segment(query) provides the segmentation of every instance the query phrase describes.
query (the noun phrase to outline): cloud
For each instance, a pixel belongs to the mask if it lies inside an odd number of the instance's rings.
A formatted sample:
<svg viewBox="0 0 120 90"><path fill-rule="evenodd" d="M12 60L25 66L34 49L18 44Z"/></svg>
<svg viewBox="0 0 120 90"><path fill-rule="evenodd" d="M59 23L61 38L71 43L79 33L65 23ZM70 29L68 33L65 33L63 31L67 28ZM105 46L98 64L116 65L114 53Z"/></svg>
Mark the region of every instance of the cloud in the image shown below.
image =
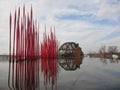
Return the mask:
<svg viewBox="0 0 120 90"><path fill-rule="evenodd" d="M74 41L80 43L81 47L83 47L84 51L86 52L90 50L96 51L95 50L102 44L113 44L109 41L116 43L114 44L119 45L119 33L118 33L120 26L119 28L120 22L120 7L119 9L120 4L120 0L84 0L86 1L79 0L73 1L75 0L68 0L70 1L62 0L15 0L8 0L7 2L3 0L1 0L0 3L0 11L2 11L2 13L0 15L0 50L3 50L0 53L8 53L9 27L9 16L10 12L13 14L16 8L21 7L25 4L26 6L26 12L30 12L29 11L32 4L32 8L33 6L34 19L37 19L40 24L40 38L42 38L42 34L44 30L44 26L46 25L48 33L49 31L49 27L51 26L55 26L56 28L56 35L61 44L67 41Z"/></svg>
<svg viewBox="0 0 120 90"><path fill-rule="evenodd" d="M101 40L108 40L119 37L120 35L120 30L115 30L117 31L114 31L108 35L102 38Z"/></svg>
<svg viewBox="0 0 120 90"><path fill-rule="evenodd" d="M119 2L115 4L107 3L101 4L98 11L96 15L101 18L109 19L116 20L118 20L116 19L120 17L119 14L120 16L120 7L119 9L120 2Z"/></svg>

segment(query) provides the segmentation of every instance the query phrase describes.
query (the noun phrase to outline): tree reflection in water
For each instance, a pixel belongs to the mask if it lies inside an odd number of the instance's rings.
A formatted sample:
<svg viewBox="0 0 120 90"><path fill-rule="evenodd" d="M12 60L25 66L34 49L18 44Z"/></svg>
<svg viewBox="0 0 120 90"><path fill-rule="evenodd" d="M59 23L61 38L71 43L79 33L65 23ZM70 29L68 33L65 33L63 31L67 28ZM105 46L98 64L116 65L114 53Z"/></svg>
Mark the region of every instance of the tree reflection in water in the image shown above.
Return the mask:
<svg viewBox="0 0 120 90"><path fill-rule="evenodd" d="M57 85L57 71L58 73L57 69L58 65L57 67L57 60L52 60L54 59L50 60L43 59L41 60L22 60L16 61L18 60L14 61L14 60L10 62L9 63L9 68L8 81L8 85L11 90L40 90L40 70L44 76L44 85L46 90L47 90L48 83L50 86L51 84L52 90L54 90L56 85Z"/></svg>
<svg viewBox="0 0 120 90"><path fill-rule="evenodd" d="M115 59L110 58L112 59L100 58L100 61L105 64L112 63L119 63L119 60Z"/></svg>
<svg viewBox="0 0 120 90"><path fill-rule="evenodd" d="M80 68L81 63L82 65L83 56L79 57L74 57L68 58L70 57L60 59L59 61L59 65L64 69L68 71L73 71L77 69L78 68Z"/></svg>

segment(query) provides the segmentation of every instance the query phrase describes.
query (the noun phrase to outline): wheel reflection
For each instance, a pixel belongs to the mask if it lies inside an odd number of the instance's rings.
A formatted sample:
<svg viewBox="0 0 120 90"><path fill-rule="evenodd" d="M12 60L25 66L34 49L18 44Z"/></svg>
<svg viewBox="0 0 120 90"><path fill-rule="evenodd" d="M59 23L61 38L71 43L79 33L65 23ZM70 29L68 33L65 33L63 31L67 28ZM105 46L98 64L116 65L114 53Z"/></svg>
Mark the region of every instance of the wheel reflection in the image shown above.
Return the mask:
<svg viewBox="0 0 120 90"><path fill-rule="evenodd" d="M69 71L73 71L77 69L78 67L80 70L80 66L82 63L83 57L82 56L80 57L72 57L68 58L70 57L64 58L59 59L59 64L64 70Z"/></svg>

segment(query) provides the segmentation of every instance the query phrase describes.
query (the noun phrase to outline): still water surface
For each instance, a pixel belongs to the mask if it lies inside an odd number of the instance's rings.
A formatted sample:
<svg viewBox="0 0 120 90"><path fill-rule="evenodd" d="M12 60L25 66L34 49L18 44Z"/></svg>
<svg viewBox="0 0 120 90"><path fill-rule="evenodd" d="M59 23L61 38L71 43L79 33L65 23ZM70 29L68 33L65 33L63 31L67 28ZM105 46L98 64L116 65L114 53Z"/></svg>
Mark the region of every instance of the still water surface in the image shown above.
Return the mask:
<svg viewBox="0 0 120 90"><path fill-rule="evenodd" d="M21 85L22 89L13 88L12 84L16 85L16 82L13 83L12 80L10 82L10 83L12 90L25 90L25 88L24 87L26 87L26 90L32 90L32 88L35 87L33 90L35 89L38 90L45 90L46 86L47 88L47 90L52 90L52 83L51 81L55 81L54 86L55 84L55 88L53 88L55 90L120 90L120 60L101 59L97 58L90 58L86 57L79 61L78 61L62 59L59 59L57 63L57 67L55 70L55 68L51 71L49 71L51 69L47 69L47 71L48 72L46 72L40 68L42 68L41 65L37 67L35 66L39 64L38 63L34 65L37 70L33 72L37 73L39 70L39 74L34 74L34 75L30 76L30 74L33 74L32 72L27 75L29 75L29 80L31 77L33 81L31 82L36 85L31 86L33 85L26 85L30 87L27 87L24 85L19 84L17 85ZM10 88L8 86L9 61L7 60L8 61L3 60L5 61L0 61L0 90L10 90ZM51 83L46 85L44 79L45 77L49 77L50 80L47 80L51 82ZM25 82L24 78L23 78L19 78L17 82L18 82L22 79L21 81L22 83ZM17 76L12 77L12 71L10 75L10 77L15 79L16 77ZM54 62L50 63L47 65L54 63ZM33 66L29 67L29 68L33 68ZM51 75L51 73L52 71L53 75ZM36 81L36 83L33 82L34 81ZM55 71L56 73L56 74L54 73ZM38 77L37 75L38 75L40 76ZM27 80L28 82L30 81L28 80ZM46 71L46 68L44 68L45 69ZM57 73L56 71L57 68ZM14 68L16 68L15 66ZM48 74L49 72L50 74Z"/></svg>

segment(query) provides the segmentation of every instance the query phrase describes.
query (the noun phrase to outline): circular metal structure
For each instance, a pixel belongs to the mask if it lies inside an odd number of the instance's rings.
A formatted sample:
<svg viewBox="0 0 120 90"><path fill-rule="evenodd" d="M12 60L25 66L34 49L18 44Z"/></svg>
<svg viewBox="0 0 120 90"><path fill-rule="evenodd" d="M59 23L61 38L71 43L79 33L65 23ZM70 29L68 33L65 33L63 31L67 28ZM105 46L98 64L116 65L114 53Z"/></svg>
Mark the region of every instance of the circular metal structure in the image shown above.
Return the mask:
<svg viewBox="0 0 120 90"><path fill-rule="evenodd" d="M73 42L67 42L63 44L59 49L60 56L64 57L73 56L73 49L77 47L78 44L77 44Z"/></svg>

